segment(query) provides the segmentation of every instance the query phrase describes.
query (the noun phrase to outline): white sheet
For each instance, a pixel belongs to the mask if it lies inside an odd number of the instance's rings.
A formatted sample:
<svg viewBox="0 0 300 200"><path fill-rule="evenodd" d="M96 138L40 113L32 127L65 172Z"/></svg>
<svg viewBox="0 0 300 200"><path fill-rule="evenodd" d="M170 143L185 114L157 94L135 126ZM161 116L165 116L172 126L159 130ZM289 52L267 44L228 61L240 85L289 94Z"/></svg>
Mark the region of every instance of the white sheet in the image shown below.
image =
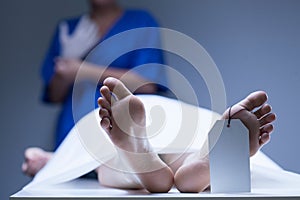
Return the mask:
<svg viewBox="0 0 300 200"><path fill-rule="evenodd" d="M24 190L30 190L66 182L77 178L101 165L101 162L105 162L115 155L115 150L104 131L99 125L98 109L90 113L80 120L70 132L67 137L55 153L53 157L48 163L35 177L31 183L24 187ZM152 95L143 95L139 96L145 105L147 117L147 125L150 141L156 150L161 153L177 152L184 150L192 151L199 150L210 128L216 120L220 117L217 113L163 97ZM274 162L262 153L258 152L255 156L251 158L252 183L268 188L281 187L285 184L289 187L295 187L300 188L300 176L296 174L290 173L285 171ZM190 116L197 122L193 129L185 125L184 116ZM99 137L93 141L94 149L87 148L87 144L82 142L84 137L91 137ZM181 143L182 139L181 134L185 134L185 138L191 138L193 139ZM150 125L158 124L163 121L165 123L159 128ZM79 130L86 134L83 136L78 134ZM97 152L97 155L91 153L91 151ZM189 148L185 147L189 144Z"/></svg>
<svg viewBox="0 0 300 200"><path fill-rule="evenodd" d="M189 105L182 102L159 96L151 95L143 95L139 96L145 105L147 120L147 127L150 141L155 149L161 153L176 152L184 150L190 150L200 149L207 134L214 121L219 118L219 115L208 110ZM104 162L113 157L116 153L113 146L104 131L99 125L100 119L98 115L98 109L91 112L78 122L58 149L49 163L38 173L30 184L25 187L25 189L45 185L61 183L74 179L94 169ZM194 121L194 126L192 131L189 125L182 128L185 123ZM183 116L188 116L195 120L184 121ZM191 140L183 140L182 137L187 138ZM92 155L91 152L97 152ZM98 160L95 158L102 158ZM94 138L92 140L88 138Z"/></svg>

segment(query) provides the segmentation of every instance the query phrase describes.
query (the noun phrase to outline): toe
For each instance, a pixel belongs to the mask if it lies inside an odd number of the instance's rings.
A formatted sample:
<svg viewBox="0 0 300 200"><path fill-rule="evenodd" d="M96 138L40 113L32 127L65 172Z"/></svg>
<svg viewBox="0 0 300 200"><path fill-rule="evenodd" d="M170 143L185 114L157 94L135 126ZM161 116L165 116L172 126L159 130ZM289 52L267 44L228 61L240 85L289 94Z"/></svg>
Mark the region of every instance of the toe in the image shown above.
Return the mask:
<svg viewBox="0 0 300 200"><path fill-rule="evenodd" d="M101 119L100 123L101 127L107 131L108 132L110 128L111 124L111 122L110 118L106 117L105 117Z"/></svg>
<svg viewBox="0 0 300 200"><path fill-rule="evenodd" d="M102 107L99 111L99 115L101 118L110 117L110 113L107 109L103 108Z"/></svg>
<svg viewBox="0 0 300 200"><path fill-rule="evenodd" d="M108 87L107 86L103 86L100 88L100 92L103 98L110 103L111 103L111 97L112 99L111 93Z"/></svg>
<svg viewBox="0 0 300 200"><path fill-rule="evenodd" d="M37 157L42 156L40 155L44 155L44 151L42 149L35 147L30 147L32 148L27 148L25 151L24 155L26 160L33 160Z"/></svg>
<svg viewBox="0 0 300 200"><path fill-rule="evenodd" d="M105 110L111 111L111 106L109 102L105 99L101 97L99 98L98 99L98 105L102 108L107 109Z"/></svg>
<svg viewBox="0 0 300 200"><path fill-rule="evenodd" d="M267 96L266 92L262 91L256 91L247 96L245 99L240 102L240 106L241 105L247 109L249 111L251 111L256 108L262 105L266 102L268 97Z"/></svg>
<svg viewBox="0 0 300 200"><path fill-rule="evenodd" d="M261 108L254 112L254 113L258 119L259 119L270 112L271 112L272 109L270 105L266 104L264 104Z"/></svg>
<svg viewBox="0 0 300 200"><path fill-rule="evenodd" d="M260 132L262 136L263 133L269 133L270 134L273 130L274 128L272 124L266 124L266 125L260 128Z"/></svg>
<svg viewBox="0 0 300 200"><path fill-rule="evenodd" d="M24 162L22 165L22 169L23 173L26 173L28 168L28 164Z"/></svg>
<svg viewBox="0 0 300 200"><path fill-rule="evenodd" d="M108 87L110 91L114 93L117 97L118 99L122 99L132 94L126 86L119 80L115 78L109 77L104 80L103 84Z"/></svg>
<svg viewBox="0 0 300 200"><path fill-rule="evenodd" d="M260 126L263 126L274 121L276 118L276 117L274 113L270 113L264 116L260 119L259 120Z"/></svg>
<svg viewBox="0 0 300 200"><path fill-rule="evenodd" d="M269 142L270 138L270 135L267 133L263 133L260 138L259 142L260 146L261 146Z"/></svg>

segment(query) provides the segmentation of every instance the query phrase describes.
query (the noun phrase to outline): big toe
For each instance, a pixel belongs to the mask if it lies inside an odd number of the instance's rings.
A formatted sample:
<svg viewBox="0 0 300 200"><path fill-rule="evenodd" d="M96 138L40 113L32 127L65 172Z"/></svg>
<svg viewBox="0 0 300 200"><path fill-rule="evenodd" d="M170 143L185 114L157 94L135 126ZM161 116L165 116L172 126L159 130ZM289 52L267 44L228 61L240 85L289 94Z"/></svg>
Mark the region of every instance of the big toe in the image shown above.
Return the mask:
<svg viewBox="0 0 300 200"><path fill-rule="evenodd" d="M255 92L254 92L249 95L244 99L240 102L240 105L244 107L249 111L251 111L256 108L261 106L266 102L268 98L266 92L262 91L257 91Z"/></svg>
<svg viewBox="0 0 300 200"><path fill-rule="evenodd" d="M109 77L104 80L103 84L108 87L110 91L111 91L116 95L119 100L124 98L132 94L129 90L121 81L117 79L112 77Z"/></svg>
<svg viewBox="0 0 300 200"><path fill-rule="evenodd" d="M26 148L25 154L25 158L30 160L37 159L35 158L40 157L44 155L45 151L37 147L31 147L27 149Z"/></svg>

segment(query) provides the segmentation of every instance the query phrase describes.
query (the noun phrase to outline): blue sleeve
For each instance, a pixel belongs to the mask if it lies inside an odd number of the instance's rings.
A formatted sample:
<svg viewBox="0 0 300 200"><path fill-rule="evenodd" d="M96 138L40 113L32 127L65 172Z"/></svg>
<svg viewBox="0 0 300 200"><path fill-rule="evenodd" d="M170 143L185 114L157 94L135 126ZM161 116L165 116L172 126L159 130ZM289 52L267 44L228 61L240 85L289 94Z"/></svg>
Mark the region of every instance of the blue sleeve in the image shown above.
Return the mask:
<svg viewBox="0 0 300 200"><path fill-rule="evenodd" d="M61 47L60 48L59 35L59 26L57 26L55 30L54 35L51 41L50 46L50 47L47 52L42 65L41 70L41 74L44 86L43 96L42 98L44 102L50 102L48 94L48 86L51 79L54 73L54 68L55 62L54 64L54 59L60 55Z"/></svg>

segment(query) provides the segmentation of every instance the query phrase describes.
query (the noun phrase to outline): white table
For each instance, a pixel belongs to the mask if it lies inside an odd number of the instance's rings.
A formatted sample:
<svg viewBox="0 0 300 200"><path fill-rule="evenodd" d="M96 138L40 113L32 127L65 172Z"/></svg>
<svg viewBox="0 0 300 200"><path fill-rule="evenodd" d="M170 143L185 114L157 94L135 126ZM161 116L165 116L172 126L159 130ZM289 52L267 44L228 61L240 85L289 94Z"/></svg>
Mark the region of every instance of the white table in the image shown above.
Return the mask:
<svg viewBox="0 0 300 200"><path fill-rule="evenodd" d="M227 194L211 194L209 191L200 193L179 193L177 189L172 188L170 192L168 193L151 194L144 190L125 190L109 188L100 186L97 180L89 179L77 179L72 181L65 183L38 189L34 189L26 191L22 190L18 192L10 197L11 200L20 200L27 199L25 200L54 199L56 200L63 199L128 199L132 198L139 199L171 199L175 198L178 199L184 198L193 199L208 199L235 198L250 199L254 198L259 199L269 198L271 197L275 199L300 199L300 187L298 190L295 188L288 189L285 187L281 189L277 187L273 189L269 188L258 188L254 183L251 193Z"/></svg>

